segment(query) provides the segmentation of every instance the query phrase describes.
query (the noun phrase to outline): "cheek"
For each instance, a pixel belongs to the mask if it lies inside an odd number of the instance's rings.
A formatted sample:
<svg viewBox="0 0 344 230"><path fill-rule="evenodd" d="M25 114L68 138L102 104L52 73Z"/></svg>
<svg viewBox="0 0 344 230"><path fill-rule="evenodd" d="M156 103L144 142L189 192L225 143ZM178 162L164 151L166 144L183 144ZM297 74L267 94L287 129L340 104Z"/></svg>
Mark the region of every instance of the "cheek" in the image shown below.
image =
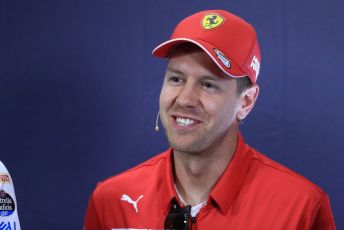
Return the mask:
<svg viewBox="0 0 344 230"><path fill-rule="evenodd" d="M164 88L165 87L163 87L160 93L159 102L160 110L162 110L164 109L166 102L167 98L166 100L166 94ZM163 111L159 111L161 112Z"/></svg>
<svg viewBox="0 0 344 230"><path fill-rule="evenodd" d="M213 118L215 122L224 123L232 122L234 118L235 118L239 108L238 104L235 100L231 99L227 100L220 100L213 102L207 102L204 104L206 107L207 112L208 110L208 115Z"/></svg>
<svg viewBox="0 0 344 230"><path fill-rule="evenodd" d="M165 110L172 105L174 95L172 90L168 89L164 84L160 93L159 102L160 108L160 112L164 112L164 110Z"/></svg>
<svg viewBox="0 0 344 230"><path fill-rule="evenodd" d="M159 101L159 105L160 119L165 129L167 129L167 127L168 121L167 123L168 117L167 112L170 107L172 106L173 102L172 95L167 88L163 86L161 91L160 94Z"/></svg>

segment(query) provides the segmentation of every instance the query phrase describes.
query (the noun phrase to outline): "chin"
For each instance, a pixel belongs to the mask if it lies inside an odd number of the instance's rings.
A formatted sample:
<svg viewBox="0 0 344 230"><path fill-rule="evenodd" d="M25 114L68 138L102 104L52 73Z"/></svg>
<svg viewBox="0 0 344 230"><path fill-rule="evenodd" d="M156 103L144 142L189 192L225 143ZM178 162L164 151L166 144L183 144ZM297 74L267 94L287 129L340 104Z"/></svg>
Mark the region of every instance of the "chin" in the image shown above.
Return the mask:
<svg viewBox="0 0 344 230"><path fill-rule="evenodd" d="M169 143L172 149L176 151L193 154L196 154L204 151L207 149L206 146L202 145L199 141L195 141L185 142L185 139L182 143L180 142L169 140Z"/></svg>

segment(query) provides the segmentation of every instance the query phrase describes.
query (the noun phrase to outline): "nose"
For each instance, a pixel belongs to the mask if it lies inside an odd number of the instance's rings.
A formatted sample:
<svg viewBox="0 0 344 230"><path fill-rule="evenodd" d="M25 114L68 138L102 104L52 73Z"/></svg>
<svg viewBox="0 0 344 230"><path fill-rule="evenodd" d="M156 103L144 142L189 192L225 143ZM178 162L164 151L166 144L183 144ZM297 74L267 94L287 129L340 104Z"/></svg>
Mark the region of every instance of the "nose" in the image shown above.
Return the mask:
<svg viewBox="0 0 344 230"><path fill-rule="evenodd" d="M176 99L176 103L181 107L187 108L188 107L196 107L199 103L199 89L192 84L188 84L186 83L180 90L178 94Z"/></svg>

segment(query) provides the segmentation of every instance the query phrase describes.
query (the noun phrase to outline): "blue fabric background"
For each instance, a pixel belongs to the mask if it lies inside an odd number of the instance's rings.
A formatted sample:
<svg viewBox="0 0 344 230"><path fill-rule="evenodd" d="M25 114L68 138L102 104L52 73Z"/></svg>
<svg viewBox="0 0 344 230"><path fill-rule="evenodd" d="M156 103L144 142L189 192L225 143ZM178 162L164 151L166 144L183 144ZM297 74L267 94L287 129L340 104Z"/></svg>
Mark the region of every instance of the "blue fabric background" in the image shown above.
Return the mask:
<svg viewBox="0 0 344 230"><path fill-rule="evenodd" d="M344 91L344 38L344 2L340 0L323 1L319 0L278 0L160 1L156 0L70 1L10 1L2 0L0 6L0 159L6 164L14 180L22 229L81 229L88 198L98 181L129 168L166 149L167 143L163 132L156 133L153 129L158 108L158 99L166 62L151 56L152 49L159 43L167 39L176 23L184 17L201 10L223 8L239 15L253 24L258 33L262 54L262 67L258 82L261 87L261 92L254 110L244 122L242 132L247 142L260 151L310 179L329 193L338 229L344 229L343 197L344 153L344 111L343 107Z"/></svg>

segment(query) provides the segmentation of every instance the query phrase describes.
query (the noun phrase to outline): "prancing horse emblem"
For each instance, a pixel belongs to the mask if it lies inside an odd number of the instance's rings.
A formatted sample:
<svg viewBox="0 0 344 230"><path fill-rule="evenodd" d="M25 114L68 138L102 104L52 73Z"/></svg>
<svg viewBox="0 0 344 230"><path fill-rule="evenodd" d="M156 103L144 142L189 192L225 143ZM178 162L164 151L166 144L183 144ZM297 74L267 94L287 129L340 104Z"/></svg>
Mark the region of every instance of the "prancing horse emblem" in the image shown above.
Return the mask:
<svg viewBox="0 0 344 230"><path fill-rule="evenodd" d="M135 209L136 213L138 213L138 209L137 204L139 201L139 200L143 198L143 195L140 195L136 201L133 201L128 195L124 194L123 194L121 198L122 201L125 201L133 205L134 209Z"/></svg>
<svg viewBox="0 0 344 230"><path fill-rule="evenodd" d="M224 18L218 14L212 13L214 14L208 14L204 16L201 22L202 27L206 30L214 29L220 26L224 23L225 18Z"/></svg>

